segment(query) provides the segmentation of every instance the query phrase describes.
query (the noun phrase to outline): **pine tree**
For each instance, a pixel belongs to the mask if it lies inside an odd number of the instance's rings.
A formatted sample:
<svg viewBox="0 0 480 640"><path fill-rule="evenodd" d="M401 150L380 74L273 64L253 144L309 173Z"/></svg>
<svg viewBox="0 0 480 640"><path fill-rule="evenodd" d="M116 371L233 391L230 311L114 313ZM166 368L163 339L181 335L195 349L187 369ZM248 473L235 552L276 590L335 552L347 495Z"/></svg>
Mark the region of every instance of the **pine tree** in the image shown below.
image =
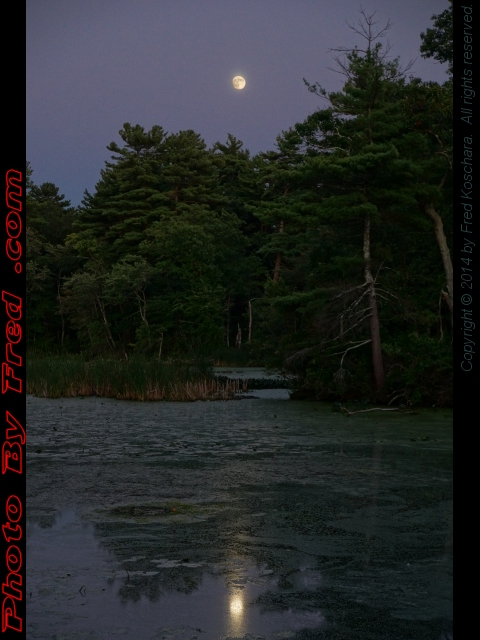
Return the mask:
<svg viewBox="0 0 480 640"><path fill-rule="evenodd" d="M27 195L26 199L27 225L26 229L27 245L26 258L27 304L29 319L27 326L27 340L30 348L41 350L63 347L65 338L68 331L64 310L62 306L60 293L64 278L71 274L79 264L73 252L65 246L65 239L72 230L72 226L76 216L76 210L54 184L49 182L37 186L32 179L33 170L27 162Z"/></svg>
<svg viewBox="0 0 480 640"><path fill-rule="evenodd" d="M359 300L368 299L367 307L362 307L358 302L350 303L352 329L368 319L370 330L369 340L358 340L349 346L348 351L371 342L373 367L378 399L383 402L386 397L386 384L381 343L377 282L372 251L373 238L388 212L401 206L411 206L414 201L408 188L414 167L407 159L401 158L394 142L405 130L405 121L399 101L404 87L404 75L397 60L386 62L386 54L380 42L374 42L383 32L374 32L372 18L364 14L363 30L366 42L364 51L357 48L347 52L344 60L337 59L347 79L343 91L328 94L319 86L306 83L310 90L327 99L331 106L308 119L297 131L305 136L310 153L305 163L304 176L311 187L310 200L320 222L340 222L351 227L355 234L362 228L363 284L358 286ZM346 332L342 326L337 337L342 338Z"/></svg>
<svg viewBox="0 0 480 640"><path fill-rule="evenodd" d="M419 79L413 77L405 89L403 104L407 116L408 130L401 140L397 141L397 146L403 157L409 158L416 168L416 179L413 187L419 211L433 224L433 230L443 268L446 290L442 289L442 296L448 307L453 325L453 268L448 239L452 232L452 203L453 121L453 82L448 81L442 85L432 82L423 82Z"/></svg>
<svg viewBox="0 0 480 640"><path fill-rule="evenodd" d="M145 230L160 217L162 209L168 209L168 199L161 191L161 172L167 162L165 158L165 143L166 135L161 127L155 126L147 133L142 126L125 123L123 128L119 133L125 145L121 148L113 141L107 148L118 155L112 156L113 162L106 162L106 168L101 171L101 178L96 185L94 195L86 191L75 225L75 232L68 241L83 255L101 258L107 263L111 263L127 254L138 250L138 245L143 241Z"/></svg>
<svg viewBox="0 0 480 640"><path fill-rule="evenodd" d="M228 347L233 337L232 331L245 324L244 313L248 309L249 341L252 333L252 300L261 297L265 275L265 268L257 252L262 243L259 220L254 213L254 208L264 190L258 179L258 163L256 158L251 158L249 151L243 148L243 142L228 133L226 144L216 142L212 148L219 173L220 190L226 201L224 209L240 222L240 234L236 235L235 244L225 248L224 257L220 265L226 294L225 307L225 341Z"/></svg>
<svg viewBox="0 0 480 640"><path fill-rule="evenodd" d="M290 129L277 137L275 151L266 152L259 155L259 162L258 181L262 188L261 200L251 208L261 223L267 238L258 252L268 260L273 282L278 283L283 269L285 259L289 261L296 253L296 241L300 223L298 209L295 204L298 197L295 189L298 178L298 168L303 161L303 156L298 148L302 140L296 131Z"/></svg>
<svg viewBox="0 0 480 640"><path fill-rule="evenodd" d="M108 148L116 154L106 165L93 194L86 193L73 233L68 240L86 260L85 269L95 274L105 283L95 294L110 345L121 343L123 351L130 345L137 349L152 346L157 338L163 340L167 349L219 340L223 299L229 284L228 266L233 265L244 247L237 216L224 209L228 201L220 186L218 160L198 134L190 130L168 135L158 125L147 132L140 125L132 126L126 123L120 132L124 147L111 143ZM127 296L119 285L131 271L136 274L133 280L137 283ZM75 314L75 291L82 292L71 282L68 287L69 307Z"/></svg>
<svg viewBox="0 0 480 640"><path fill-rule="evenodd" d="M442 63L448 63L448 70L449 74L453 74L453 0L449 0L450 6L440 14L431 16L434 23L433 28L428 28L425 33L421 33L422 44L420 50L423 58L433 58Z"/></svg>

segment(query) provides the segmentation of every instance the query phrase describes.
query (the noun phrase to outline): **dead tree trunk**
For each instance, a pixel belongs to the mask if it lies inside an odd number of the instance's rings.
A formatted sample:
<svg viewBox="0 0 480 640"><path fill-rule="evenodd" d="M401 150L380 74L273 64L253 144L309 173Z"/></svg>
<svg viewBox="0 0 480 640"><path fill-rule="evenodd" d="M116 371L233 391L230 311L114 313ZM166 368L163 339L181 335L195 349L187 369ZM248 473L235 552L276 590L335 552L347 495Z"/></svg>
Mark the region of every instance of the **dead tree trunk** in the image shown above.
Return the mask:
<svg viewBox="0 0 480 640"><path fill-rule="evenodd" d="M161 356L163 341L163 332L160 332L159 349L158 359L159 361L161 360Z"/></svg>
<svg viewBox="0 0 480 640"><path fill-rule="evenodd" d="M278 251L276 257L275 266L273 274L273 280L274 282L278 282L281 267L282 253L283 252ZM284 222L283 219L280 223L279 231L280 235L284 230Z"/></svg>
<svg viewBox="0 0 480 640"><path fill-rule="evenodd" d="M364 244L363 248L364 258L365 280L368 286L370 315L370 332L372 348L372 356L375 380L378 400L383 403L386 399L385 388L385 377L381 347L380 331L375 282L373 278L371 269L370 234L371 221L369 213L365 219L364 236Z"/></svg>
<svg viewBox="0 0 480 640"><path fill-rule="evenodd" d="M60 281L58 278L57 285L57 296L59 308L59 312L61 317L61 323L62 327L61 336L61 341L60 341L62 348L63 346L64 340L65 326L63 310L62 305L62 301L60 293Z"/></svg>
<svg viewBox="0 0 480 640"><path fill-rule="evenodd" d="M230 321L231 295L229 294L227 305L227 316L226 337L226 342L228 348L230 345Z"/></svg>
<svg viewBox="0 0 480 640"><path fill-rule="evenodd" d="M248 339L248 343L252 342L251 341L253 324L252 309L252 301L257 299L259 298L253 298L248 301L249 308L249 326Z"/></svg>
<svg viewBox="0 0 480 640"><path fill-rule="evenodd" d="M146 327L149 347L151 346L151 342L150 329L147 319L146 312L147 314L147 303L146 299L145 290L142 290L141 295L137 292L136 296L139 307L139 312L142 320Z"/></svg>
<svg viewBox="0 0 480 640"><path fill-rule="evenodd" d="M441 218L432 204L427 204L425 207L425 213L433 222L435 236L440 252L445 273L447 288L447 292L443 292L443 296L449 308L453 327L453 269L450 251L447 242L443 227L443 223Z"/></svg>
<svg viewBox="0 0 480 640"><path fill-rule="evenodd" d="M249 324L248 339L248 343L252 342L251 341L252 331L252 300L249 300Z"/></svg>
<svg viewBox="0 0 480 640"><path fill-rule="evenodd" d="M108 321L106 315L105 305L103 303L100 297L97 294L96 298L106 330L109 343L111 347L115 350L116 344L111 333Z"/></svg>
<svg viewBox="0 0 480 640"><path fill-rule="evenodd" d="M240 348L241 347L242 335L242 331L239 324L238 325L238 329L236 337L236 348Z"/></svg>

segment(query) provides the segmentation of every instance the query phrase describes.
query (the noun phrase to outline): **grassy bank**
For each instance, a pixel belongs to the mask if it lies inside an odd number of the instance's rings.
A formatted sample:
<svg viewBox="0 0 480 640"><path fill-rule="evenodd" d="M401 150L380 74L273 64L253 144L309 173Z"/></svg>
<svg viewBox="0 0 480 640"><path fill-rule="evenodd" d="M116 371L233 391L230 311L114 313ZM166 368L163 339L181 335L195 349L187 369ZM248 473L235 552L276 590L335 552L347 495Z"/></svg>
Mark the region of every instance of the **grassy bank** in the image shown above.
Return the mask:
<svg viewBox="0 0 480 640"><path fill-rule="evenodd" d="M125 400L135 400L144 401L153 400L184 401L230 399L240 390L246 390L246 384L235 380L216 380L211 369L205 365L174 362L170 363L159 363L157 359L135 358L127 360L107 359L97 359L88 361L80 356L32 356L27 357L27 393L46 398L97 396Z"/></svg>

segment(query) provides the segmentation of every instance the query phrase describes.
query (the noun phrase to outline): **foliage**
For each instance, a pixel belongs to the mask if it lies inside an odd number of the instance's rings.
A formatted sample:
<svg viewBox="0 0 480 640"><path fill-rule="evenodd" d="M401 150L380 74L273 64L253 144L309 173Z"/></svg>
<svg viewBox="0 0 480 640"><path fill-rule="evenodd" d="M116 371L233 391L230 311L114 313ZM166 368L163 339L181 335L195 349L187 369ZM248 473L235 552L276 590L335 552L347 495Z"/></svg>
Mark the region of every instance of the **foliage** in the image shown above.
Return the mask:
<svg viewBox="0 0 480 640"><path fill-rule="evenodd" d="M434 27L427 29L425 33L421 33L422 44L420 50L422 57L428 58L432 57L442 63L448 63L448 70L451 75L453 72L453 0L449 0L450 6L438 15L433 15Z"/></svg>
<svg viewBox="0 0 480 640"><path fill-rule="evenodd" d="M385 372L386 401L397 403L449 404L451 400L451 314L453 302L450 248L452 229L452 82L440 84L410 77L380 40L387 28L376 32L373 17L365 13L355 32L363 37L365 45L338 49L337 64L346 81L340 91L332 92L306 81L308 90L322 99L323 106L279 135L274 149L253 157L233 135L209 148L192 129L168 135L158 124L149 130L125 122L119 133L123 144L110 143L111 154L92 193L86 192L80 208L72 208L51 182L37 186L27 165L27 337L29 352L37 354L30 369L32 390L39 394L47 377L51 393L103 392L118 397L188 397L184 383L197 384L196 397L207 397L201 384L214 385L206 373L188 374L163 363L203 359L212 363L269 365L296 377L303 394L331 400L372 400L379 397L377 379L379 361ZM434 18L434 27L422 35L422 55L451 64L451 8ZM176 393L158 391L169 375L179 383ZM66 360L49 360L46 355L61 354ZM372 328L375 313L378 320L377 333Z"/></svg>
<svg viewBox="0 0 480 640"><path fill-rule="evenodd" d="M226 399L232 398L239 388L238 381L216 380L208 366L200 362L195 364L178 362L160 363L156 360L136 357L124 361L111 358L100 358L90 361L81 356L32 357L27 360L27 393L49 398L99 396L127 400L160 400L183 401Z"/></svg>

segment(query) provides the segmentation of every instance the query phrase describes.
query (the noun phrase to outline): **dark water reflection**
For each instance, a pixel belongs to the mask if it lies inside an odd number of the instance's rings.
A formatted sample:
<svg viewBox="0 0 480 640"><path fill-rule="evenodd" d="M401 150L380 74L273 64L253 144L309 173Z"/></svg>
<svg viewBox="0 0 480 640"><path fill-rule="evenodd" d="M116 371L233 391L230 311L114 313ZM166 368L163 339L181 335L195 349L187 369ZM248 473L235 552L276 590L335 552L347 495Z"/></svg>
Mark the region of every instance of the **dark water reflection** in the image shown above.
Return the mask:
<svg viewBox="0 0 480 640"><path fill-rule="evenodd" d="M27 551L27 638L165 638L210 640L224 638L323 638L331 640L439 639L451 637L451 414L433 410L416 416L371 413L346 419L323 404L264 399L202 403L130 403L99 399L51 400L28 398L27 504L29 521Z"/></svg>

